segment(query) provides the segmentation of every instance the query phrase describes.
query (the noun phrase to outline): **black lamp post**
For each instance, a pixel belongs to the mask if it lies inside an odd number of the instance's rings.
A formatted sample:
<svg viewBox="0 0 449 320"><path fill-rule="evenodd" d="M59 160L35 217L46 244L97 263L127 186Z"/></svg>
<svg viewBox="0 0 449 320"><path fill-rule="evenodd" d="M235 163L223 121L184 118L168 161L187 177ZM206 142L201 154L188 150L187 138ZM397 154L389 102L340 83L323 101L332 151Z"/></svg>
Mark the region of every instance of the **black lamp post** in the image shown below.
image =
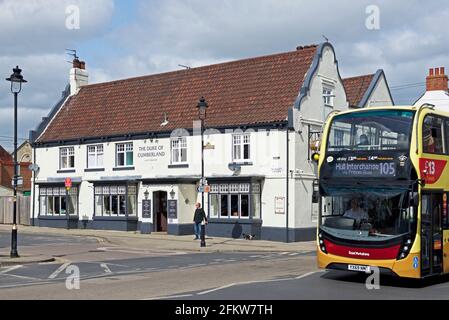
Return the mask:
<svg viewBox="0 0 449 320"><path fill-rule="evenodd" d="M9 78L5 79L11 83L11 91L14 95L14 167L13 188L14 192L13 207L13 224L11 242L11 247L10 258L18 258L19 256L17 249L17 195L18 173L17 150L17 103L18 95L21 91L22 87L22 84L27 82L21 74L21 70L18 66L13 69L13 74Z"/></svg>
<svg viewBox="0 0 449 320"><path fill-rule="evenodd" d="M199 118L201 121L201 183L200 183L202 194L202 205L204 210L204 188L205 184L204 169L204 122L206 118L206 116L208 105L204 97L201 97L197 106L199 114ZM204 221L201 226L201 247L206 247L205 234L205 228Z"/></svg>

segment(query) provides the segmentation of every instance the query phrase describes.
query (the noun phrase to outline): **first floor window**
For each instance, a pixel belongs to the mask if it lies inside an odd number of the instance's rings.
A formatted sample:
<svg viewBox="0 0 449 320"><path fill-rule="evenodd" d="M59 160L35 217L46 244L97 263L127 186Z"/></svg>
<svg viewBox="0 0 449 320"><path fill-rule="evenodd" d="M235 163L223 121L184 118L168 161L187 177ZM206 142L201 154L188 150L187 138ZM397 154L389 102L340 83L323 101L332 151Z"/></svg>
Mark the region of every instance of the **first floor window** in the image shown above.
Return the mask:
<svg viewBox="0 0 449 320"><path fill-rule="evenodd" d="M233 135L233 161L237 161L250 160L250 134L235 134L237 135Z"/></svg>
<svg viewBox="0 0 449 320"><path fill-rule="evenodd" d="M127 143L123 144L117 144L116 147L116 163L117 167L120 167L133 166L134 162L133 161L133 143Z"/></svg>
<svg viewBox="0 0 449 320"><path fill-rule="evenodd" d="M261 201L260 192L260 184L239 183L241 184L231 184L211 185L211 192L209 196L209 214L211 218L229 218L233 219L246 218L251 218L256 219L260 218Z"/></svg>
<svg viewBox="0 0 449 320"><path fill-rule="evenodd" d="M125 186L110 185L106 186L95 186L95 216L135 216L137 213L137 190L136 186Z"/></svg>
<svg viewBox="0 0 449 320"><path fill-rule="evenodd" d="M39 189L39 200L40 204L39 209L39 214L42 216L60 216L69 214L70 215L78 215L78 192L77 188L71 188L69 192L63 187L43 187Z"/></svg>
<svg viewBox="0 0 449 320"><path fill-rule="evenodd" d="M187 162L187 141L186 137L179 137L175 138L171 138L171 158L172 164L176 164L185 163Z"/></svg>
<svg viewBox="0 0 449 320"><path fill-rule="evenodd" d="M60 169L70 169L75 168L75 162L74 147L63 147L65 148L60 148Z"/></svg>
<svg viewBox="0 0 449 320"><path fill-rule="evenodd" d="M87 167L90 168L101 168L103 167L104 149L103 145L92 145L94 146L89 146L87 147L88 151L88 163Z"/></svg>

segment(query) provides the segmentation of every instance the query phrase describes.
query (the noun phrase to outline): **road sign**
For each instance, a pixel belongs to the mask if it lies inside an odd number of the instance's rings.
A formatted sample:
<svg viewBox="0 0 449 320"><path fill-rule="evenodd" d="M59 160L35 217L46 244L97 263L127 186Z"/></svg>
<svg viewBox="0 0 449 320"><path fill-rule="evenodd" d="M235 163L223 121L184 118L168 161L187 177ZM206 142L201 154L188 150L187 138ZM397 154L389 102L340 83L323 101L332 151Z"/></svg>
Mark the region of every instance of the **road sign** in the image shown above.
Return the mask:
<svg viewBox="0 0 449 320"><path fill-rule="evenodd" d="M17 179L17 186L23 186L23 177L18 176ZM11 184L13 187L15 184L15 183L14 179L12 179Z"/></svg>
<svg viewBox="0 0 449 320"><path fill-rule="evenodd" d="M68 191L72 188L72 179L70 178L66 178L65 181L65 186Z"/></svg>
<svg viewBox="0 0 449 320"><path fill-rule="evenodd" d="M209 193L211 189L212 188L208 185L202 186L201 185L197 187L199 188L197 189L199 193Z"/></svg>

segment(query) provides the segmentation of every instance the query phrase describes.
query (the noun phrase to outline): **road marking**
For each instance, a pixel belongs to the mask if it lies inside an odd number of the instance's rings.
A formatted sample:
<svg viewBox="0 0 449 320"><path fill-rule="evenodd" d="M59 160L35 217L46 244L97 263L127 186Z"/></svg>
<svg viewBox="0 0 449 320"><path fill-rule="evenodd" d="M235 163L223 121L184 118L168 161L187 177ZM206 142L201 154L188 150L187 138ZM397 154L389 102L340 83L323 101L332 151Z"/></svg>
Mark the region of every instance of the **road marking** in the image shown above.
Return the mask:
<svg viewBox="0 0 449 320"><path fill-rule="evenodd" d="M233 283L223 286L212 289L197 293L197 295L203 295L217 291L224 289L229 288L235 285L235 283Z"/></svg>
<svg viewBox="0 0 449 320"><path fill-rule="evenodd" d="M104 270L105 272L106 273L110 273L108 274L112 273L112 272L106 263L102 263L101 266Z"/></svg>
<svg viewBox="0 0 449 320"><path fill-rule="evenodd" d="M321 273L325 271L321 270L319 271L315 271L304 274L297 277L294 279L300 279L305 278L312 275L316 273Z"/></svg>
<svg viewBox="0 0 449 320"><path fill-rule="evenodd" d="M18 265L10 267L5 270L0 272L0 274L6 274L10 272L11 271L17 270L18 269L24 266L22 265Z"/></svg>
<svg viewBox="0 0 449 320"><path fill-rule="evenodd" d="M39 278L31 277L18 275L12 274L4 274L4 276L7 276L16 278L20 279L36 281L36 280L38 281L42 279Z"/></svg>
<svg viewBox="0 0 449 320"><path fill-rule="evenodd" d="M280 253L280 255L286 255L290 253L288 252L284 252Z"/></svg>
<svg viewBox="0 0 449 320"><path fill-rule="evenodd" d="M65 263L62 265L54 272L47 278L49 279L54 279L63 271L72 263Z"/></svg>
<svg viewBox="0 0 449 320"><path fill-rule="evenodd" d="M205 266L208 264L190 264L192 265L189 265L187 266L191 268L196 267Z"/></svg>
<svg viewBox="0 0 449 320"><path fill-rule="evenodd" d="M140 299L143 300L164 300L166 299L181 298L194 296L191 294L183 294L185 295L180 295L166 296L162 297L148 298Z"/></svg>
<svg viewBox="0 0 449 320"><path fill-rule="evenodd" d="M293 253L289 254L289 256L295 256L299 254L300 253Z"/></svg>

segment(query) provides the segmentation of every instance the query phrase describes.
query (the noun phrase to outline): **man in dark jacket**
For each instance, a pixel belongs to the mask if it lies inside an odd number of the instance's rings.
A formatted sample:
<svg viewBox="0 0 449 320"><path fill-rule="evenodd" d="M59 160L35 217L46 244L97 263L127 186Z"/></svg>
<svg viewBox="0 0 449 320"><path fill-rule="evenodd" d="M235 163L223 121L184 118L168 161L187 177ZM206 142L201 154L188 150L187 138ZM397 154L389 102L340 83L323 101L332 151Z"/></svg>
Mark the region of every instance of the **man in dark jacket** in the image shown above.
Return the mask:
<svg viewBox="0 0 449 320"><path fill-rule="evenodd" d="M195 207L196 207L193 220L194 221L194 225L195 239L193 240L197 240L200 239L201 235L201 224L203 221L203 219L206 223L207 225L207 218L204 209L202 208L200 203L196 203Z"/></svg>

